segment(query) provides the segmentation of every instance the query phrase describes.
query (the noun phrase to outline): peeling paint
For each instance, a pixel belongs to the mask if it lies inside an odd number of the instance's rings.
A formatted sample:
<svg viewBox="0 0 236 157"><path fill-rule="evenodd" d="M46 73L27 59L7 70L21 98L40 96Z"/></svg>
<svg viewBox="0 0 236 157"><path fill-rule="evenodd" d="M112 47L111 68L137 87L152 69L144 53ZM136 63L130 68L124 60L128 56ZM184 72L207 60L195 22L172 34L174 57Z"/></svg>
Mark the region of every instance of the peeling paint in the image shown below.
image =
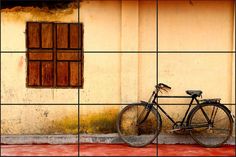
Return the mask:
<svg viewBox="0 0 236 157"><path fill-rule="evenodd" d="M77 3L71 3L67 8L59 9L50 9L47 7L40 8L38 7L24 7L18 6L13 8L7 9L9 8L3 9L1 9L2 19L4 22L8 21L21 22L26 20L27 17L27 20L34 19L38 21L60 21L63 19L65 19L65 16L69 16L75 12L78 8L77 7ZM5 19L6 18L8 19Z"/></svg>
<svg viewBox="0 0 236 157"><path fill-rule="evenodd" d="M22 71L23 70L24 58L25 57L21 56L18 63L18 67L19 71Z"/></svg>
<svg viewBox="0 0 236 157"><path fill-rule="evenodd" d="M29 12L35 9L36 10L40 11L41 12L51 12L57 10L61 10L69 8L75 9L78 8L78 3L76 2L72 2L67 5L64 5L60 7L57 7L55 3L54 4L54 8L50 7L50 4L46 5L42 7L39 6L41 5L35 5L37 4L33 5L33 3L30 7L30 5L26 6L20 6L20 5L13 7L4 7L3 5L1 11L4 12Z"/></svg>

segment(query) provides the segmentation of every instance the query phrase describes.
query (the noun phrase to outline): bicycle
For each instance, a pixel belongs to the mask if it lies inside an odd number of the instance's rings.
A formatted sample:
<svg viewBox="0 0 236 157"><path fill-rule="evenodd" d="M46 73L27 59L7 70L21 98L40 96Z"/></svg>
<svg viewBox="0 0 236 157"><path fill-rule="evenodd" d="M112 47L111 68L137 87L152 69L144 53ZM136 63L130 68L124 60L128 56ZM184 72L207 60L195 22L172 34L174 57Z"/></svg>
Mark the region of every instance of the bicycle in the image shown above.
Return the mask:
<svg viewBox="0 0 236 157"><path fill-rule="evenodd" d="M190 96L158 96L158 92L167 91L172 88L162 82L155 86L156 87L148 101L149 102L141 101L140 103L136 103L128 105L122 109L118 116L116 124L118 133L121 139L130 146L135 147L143 147L153 142L160 132L162 127L162 120L160 115L158 111L162 111L167 118L173 123L173 132L180 133L186 132L190 134L193 139L199 144L205 147L218 147L224 144L228 140L232 133L233 125L233 118L229 109L221 103L219 98L213 99L206 99L198 100L198 97L202 96L202 90L187 90L186 93ZM179 121L174 121L157 102L157 98L191 98L189 105L181 122ZM194 101L196 102L196 106L190 110L191 106L192 106Z"/></svg>

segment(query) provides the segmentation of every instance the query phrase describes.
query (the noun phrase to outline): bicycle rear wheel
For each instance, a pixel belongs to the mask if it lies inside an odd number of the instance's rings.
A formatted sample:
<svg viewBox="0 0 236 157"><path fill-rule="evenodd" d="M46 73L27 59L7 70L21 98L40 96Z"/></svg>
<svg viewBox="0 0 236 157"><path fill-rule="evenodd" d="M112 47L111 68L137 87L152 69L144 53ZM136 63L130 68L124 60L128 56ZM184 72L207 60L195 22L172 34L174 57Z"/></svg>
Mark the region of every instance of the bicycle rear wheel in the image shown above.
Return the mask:
<svg viewBox="0 0 236 157"><path fill-rule="evenodd" d="M161 127L161 121L160 116L154 108L154 107L151 108L146 105L139 104L135 104L133 105L129 105L124 108L120 113L117 120L117 130L119 135L124 142L133 147L143 147L151 143L156 137L160 131ZM148 117L145 116L148 114Z"/></svg>
<svg viewBox="0 0 236 157"><path fill-rule="evenodd" d="M199 144L206 147L218 147L225 143L229 138L230 137L232 132L233 126L232 118L229 112L227 111L223 105L217 104L201 104L202 109L203 109L210 120L212 124L208 124L208 123L200 107L198 107L194 110L193 111L190 116L189 123L192 128L192 130L190 130L190 134L195 141Z"/></svg>

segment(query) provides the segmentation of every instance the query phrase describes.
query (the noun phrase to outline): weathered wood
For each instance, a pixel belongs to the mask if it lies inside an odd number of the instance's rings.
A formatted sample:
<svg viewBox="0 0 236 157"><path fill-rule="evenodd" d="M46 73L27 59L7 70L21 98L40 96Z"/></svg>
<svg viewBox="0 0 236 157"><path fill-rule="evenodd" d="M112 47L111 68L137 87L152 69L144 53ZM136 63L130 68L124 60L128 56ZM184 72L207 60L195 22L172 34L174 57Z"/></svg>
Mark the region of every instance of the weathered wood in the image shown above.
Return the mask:
<svg viewBox="0 0 236 157"><path fill-rule="evenodd" d="M60 60L76 60L76 62L79 58L79 54L77 53L58 53L57 55L57 59Z"/></svg>
<svg viewBox="0 0 236 157"><path fill-rule="evenodd" d="M42 86L53 86L53 62L42 62Z"/></svg>
<svg viewBox="0 0 236 157"><path fill-rule="evenodd" d="M27 49L29 66L28 67L28 79L27 86L58 87L81 87L83 83L83 72L82 68L83 64L82 51L82 25L77 23L54 23L50 22L46 23L28 22L27 25Z"/></svg>
<svg viewBox="0 0 236 157"><path fill-rule="evenodd" d="M68 86L68 62L57 62L57 85L60 86Z"/></svg>
<svg viewBox="0 0 236 157"><path fill-rule="evenodd" d="M78 87L82 87L83 85L83 64L84 63L80 62L78 64L78 74L79 72L78 77Z"/></svg>
<svg viewBox="0 0 236 157"><path fill-rule="evenodd" d="M28 65L28 85L31 86L39 86L40 84L40 62L29 62Z"/></svg>
<svg viewBox="0 0 236 157"><path fill-rule="evenodd" d="M57 59L60 60L67 60L78 61L82 61L82 51L80 50L71 50L68 49L64 50L57 50Z"/></svg>
<svg viewBox="0 0 236 157"><path fill-rule="evenodd" d="M78 78L80 78L79 74L80 74L78 71L78 64L80 63L76 62L70 62L70 86L78 86Z"/></svg>
<svg viewBox="0 0 236 157"><path fill-rule="evenodd" d="M79 46L78 44L78 49L83 49L83 28L81 23L78 24L79 26L78 30L79 28L78 33L78 39L79 41L78 42Z"/></svg>
<svg viewBox="0 0 236 157"><path fill-rule="evenodd" d="M41 40L42 44L42 48L53 48L53 29L52 25L53 27L52 23L44 23L42 24L41 33L42 38Z"/></svg>
<svg viewBox="0 0 236 157"><path fill-rule="evenodd" d="M32 60L53 60L53 52L52 50L38 49L28 49L29 58L27 59Z"/></svg>
<svg viewBox="0 0 236 157"><path fill-rule="evenodd" d="M68 24L57 24L57 48L68 48Z"/></svg>
<svg viewBox="0 0 236 157"><path fill-rule="evenodd" d="M77 43L80 41L78 40L80 35L79 36L80 31L77 30L79 30L78 26L79 28L79 24L70 24L70 48L81 48L81 44Z"/></svg>
<svg viewBox="0 0 236 157"><path fill-rule="evenodd" d="M28 38L27 43L28 48L39 48L40 46L40 24L38 23L34 23L30 22L32 23L27 23L27 34Z"/></svg>

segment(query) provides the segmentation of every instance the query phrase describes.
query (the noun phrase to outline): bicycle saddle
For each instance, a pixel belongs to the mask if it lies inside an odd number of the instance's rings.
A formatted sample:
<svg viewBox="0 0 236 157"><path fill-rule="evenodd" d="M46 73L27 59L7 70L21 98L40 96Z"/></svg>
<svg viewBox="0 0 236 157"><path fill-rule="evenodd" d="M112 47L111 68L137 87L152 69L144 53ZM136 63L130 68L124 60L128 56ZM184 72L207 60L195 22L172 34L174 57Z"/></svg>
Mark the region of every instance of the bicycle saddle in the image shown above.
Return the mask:
<svg viewBox="0 0 236 157"><path fill-rule="evenodd" d="M201 97L202 91L200 90L186 90L186 93L192 96L195 95L199 97L200 95Z"/></svg>

